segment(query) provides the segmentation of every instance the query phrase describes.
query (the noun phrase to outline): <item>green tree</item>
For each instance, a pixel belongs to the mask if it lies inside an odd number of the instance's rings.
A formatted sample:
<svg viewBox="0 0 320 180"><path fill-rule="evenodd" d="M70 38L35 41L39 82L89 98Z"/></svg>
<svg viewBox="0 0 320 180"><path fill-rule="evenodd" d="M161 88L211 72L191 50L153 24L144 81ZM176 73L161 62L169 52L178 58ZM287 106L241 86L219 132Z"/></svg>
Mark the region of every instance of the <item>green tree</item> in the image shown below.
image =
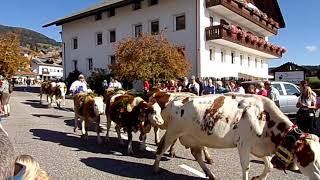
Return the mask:
<svg viewBox="0 0 320 180"><path fill-rule="evenodd" d="M185 54L185 51L183 47L173 44L165 38L163 32L158 35L142 34L138 37L130 37L116 44L115 49L115 55L116 59L114 63L109 66L114 74L121 79L130 81L142 79L153 79L157 80L172 79L180 77L186 76L191 67L191 63Z"/></svg>
<svg viewBox="0 0 320 180"><path fill-rule="evenodd" d="M30 63L28 59L21 55L20 43L20 39L19 32L15 32L15 33L10 32L0 36L0 74L7 78L11 78L18 70L24 71Z"/></svg>

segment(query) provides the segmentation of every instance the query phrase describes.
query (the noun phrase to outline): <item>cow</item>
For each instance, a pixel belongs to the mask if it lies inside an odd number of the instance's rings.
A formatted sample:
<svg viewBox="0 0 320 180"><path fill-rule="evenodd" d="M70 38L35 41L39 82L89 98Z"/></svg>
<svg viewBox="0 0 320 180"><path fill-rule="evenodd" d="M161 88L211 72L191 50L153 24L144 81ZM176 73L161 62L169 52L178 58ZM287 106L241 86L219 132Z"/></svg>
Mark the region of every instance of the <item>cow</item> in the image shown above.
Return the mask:
<svg viewBox="0 0 320 180"><path fill-rule="evenodd" d="M150 102L155 101L159 104L162 110L162 118L164 119L164 124L160 126L156 126L154 127L155 137L155 142L157 146L159 143L158 139L159 135L158 136L159 129L167 129L170 119L167 115L163 113L164 112L163 110L167 107L170 102L177 100L182 100L187 101L191 99L193 98L191 97L197 97L195 94L186 92L176 93L163 92L155 90L155 93L149 95L149 100ZM209 165L213 163L213 161L208 152L205 146L203 150L205 157L205 159ZM177 139L172 143L172 144L169 151L169 156L171 157L175 157L175 146Z"/></svg>
<svg viewBox="0 0 320 180"><path fill-rule="evenodd" d="M43 94L47 94L47 100L49 104L50 108L54 102L58 104L56 105L61 108L61 102L64 107L65 105L65 96L67 88L66 84L62 82L55 83L55 82L44 81L41 85L40 92L40 104L42 104L42 98Z"/></svg>
<svg viewBox="0 0 320 180"><path fill-rule="evenodd" d="M186 101L180 100L174 101L165 108L162 113L167 115L172 119L169 123L165 135L163 136L157 149L154 170L157 174L159 170L159 165L161 157L165 151L175 139L179 138L180 142L187 148L191 148L191 152L209 179L215 179L215 177L206 166L201 157L201 148L205 146L211 148L237 148L239 153L243 176L243 179L247 180L250 167L249 162L250 153L259 158L264 159L265 167L263 173L253 179L266 179L273 166L285 169L293 162L297 164L302 173L312 179L320 179L320 145L318 136L302 133L280 110L273 101L265 97L254 95L236 95L215 95L200 97L193 97L192 100ZM277 154L271 159L271 156Z"/></svg>
<svg viewBox="0 0 320 180"><path fill-rule="evenodd" d="M102 140L100 136L100 117L104 112L103 101L103 97L96 97L91 93L79 93L74 96L74 116L75 114L74 121L74 131L75 133L78 125L78 119L80 119L81 125L82 138L86 141L88 137L88 133L87 131L88 127L91 122L94 122L95 124L97 135L97 140L98 144L102 144Z"/></svg>
<svg viewBox="0 0 320 180"><path fill-rule="evenodd" d="M123 144L120 133L121 127L127 132L128 136L128 155L133 155L132 144L132 132L140 131L141 135L140 134L140 139L142 142L140 149L145 149L146 134L150 131L152 125L163 124L163 120L161 116L161 108L156 102L148 103L141 98L126 94L122 95L119 95L115 97L113 102L114 103L110 104L109 111L108 121L111 120L116 123L116 127L115 127L118 137L120 144ZM107 136L110 127L109 125L107 128Z"/></svg>
<svg viewBox="0 0 320 180"><path fill-rule="evenodd" d="M109 132L111 125L112 121L110 115L110 108L111 106L114 102L116 97L126 94L126 92L122 90L114 91L116 90L112 89L108 88L110 89L106 89L104 95L104 103L106 104L105 111L107 122L107 128L106 139L105 137L106 142L109 142Z"/></svg>

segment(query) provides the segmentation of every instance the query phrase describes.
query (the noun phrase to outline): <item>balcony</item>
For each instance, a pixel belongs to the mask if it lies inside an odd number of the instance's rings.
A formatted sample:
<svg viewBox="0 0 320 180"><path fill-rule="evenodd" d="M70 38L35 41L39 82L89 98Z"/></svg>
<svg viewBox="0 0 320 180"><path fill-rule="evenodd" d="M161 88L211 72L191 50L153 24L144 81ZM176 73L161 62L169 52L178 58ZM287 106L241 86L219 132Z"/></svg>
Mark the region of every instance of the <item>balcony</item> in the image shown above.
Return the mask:
<svg viewBox="0 0 320 180"><path fill-rule="evenodd" d="M261 12L260 10L250 7L247 3L237 0L206 0L206 7L213 10L215 13L219 14L224 17L228 17L232 21L236 22L243 27L246 27L251 29L260 34L265 36L276 35L279 28L279 23L275 21L270 17L268 17L266 13Z"/></svg>
<svg viewBox="0 0 320 180"><path fill-rule="evenodd" d="M244 31L233 25L220 25L216 26L210 26L205 29L206 33L206 41L212 41L218 44L226 46L243 51L245 51L269 59L281 58L286 51L286 49L272 44L266 41L262 38L256 36L249 32Z"/></svg>

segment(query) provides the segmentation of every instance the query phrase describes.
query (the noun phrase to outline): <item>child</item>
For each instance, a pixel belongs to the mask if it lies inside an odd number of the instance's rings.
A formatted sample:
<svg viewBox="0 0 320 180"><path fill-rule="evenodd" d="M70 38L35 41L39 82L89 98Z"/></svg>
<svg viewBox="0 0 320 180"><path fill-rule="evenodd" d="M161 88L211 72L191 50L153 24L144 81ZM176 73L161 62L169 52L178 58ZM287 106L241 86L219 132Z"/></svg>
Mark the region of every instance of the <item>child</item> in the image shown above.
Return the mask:
<svg viewBox="0 0 320 180"><path fill-rule="evenodd" d="M48 175L45 171L41 170L39 165L37 161L31 156L27 155L21 155L17 157L16 162L17 163L21 164L25 166L26 166L26 170L23 176L23 180L47 180L49 179Z"/></svg>

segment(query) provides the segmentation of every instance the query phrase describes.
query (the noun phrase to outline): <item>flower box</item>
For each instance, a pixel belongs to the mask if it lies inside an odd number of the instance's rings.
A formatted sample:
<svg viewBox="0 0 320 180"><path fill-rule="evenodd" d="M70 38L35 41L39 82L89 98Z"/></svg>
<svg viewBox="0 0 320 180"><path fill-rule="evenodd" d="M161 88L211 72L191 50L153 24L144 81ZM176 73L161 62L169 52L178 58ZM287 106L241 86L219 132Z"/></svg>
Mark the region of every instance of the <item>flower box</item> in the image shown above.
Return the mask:
<svg viewBox="0 0 320 180"><path fill-rule="evenodd" d="M283 53L283 54L287 52L287 49L283 47L281 49L281 53Z"/></svg>
<svg viewBox="0 0 320 180"><path fill-rule="evenodd" d="M263 46L264 46L266 42L263 38L259 38L258 42L257 43L258 47Z"/></svg>
<svg viewBox="0 0 320 180"><path fill-rule="evenodd" d="M258 37L254 35L251 35L251 39L250 37L251 41L251 45L252 43L253 45L257 43L258 39Z"/></svg>
<svg viewBox="0 0 320 180"><path fill-rule="evenodd" d="M247 32L243 30L239 30L238 33L238 40L243 41L245 41L246 35L247 37Z"/></svg>

